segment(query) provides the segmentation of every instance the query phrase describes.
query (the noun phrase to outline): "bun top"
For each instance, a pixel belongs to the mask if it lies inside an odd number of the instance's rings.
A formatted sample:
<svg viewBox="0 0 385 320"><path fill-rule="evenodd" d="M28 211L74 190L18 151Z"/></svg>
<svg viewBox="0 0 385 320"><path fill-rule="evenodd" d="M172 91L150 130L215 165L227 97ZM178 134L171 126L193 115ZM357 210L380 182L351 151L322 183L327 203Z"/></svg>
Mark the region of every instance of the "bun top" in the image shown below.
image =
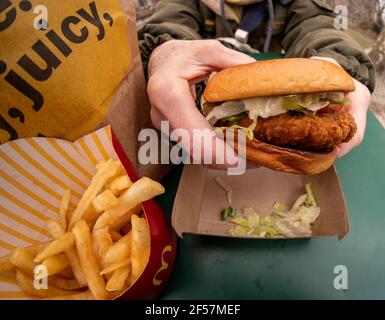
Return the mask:
<svg viewBox="0 0 385 320"><path fill-rule="evenodd" d="M285 95L303 93L310 93L340 91L355 91L355 86L353 80L347 72L338 66L330 62L316 59L300 58L288 58L256 62L229 68L221 71L210 79L204 93L204 97L207 102L220 102L225 101L251 98L261 96L268 96Z"/></svg>

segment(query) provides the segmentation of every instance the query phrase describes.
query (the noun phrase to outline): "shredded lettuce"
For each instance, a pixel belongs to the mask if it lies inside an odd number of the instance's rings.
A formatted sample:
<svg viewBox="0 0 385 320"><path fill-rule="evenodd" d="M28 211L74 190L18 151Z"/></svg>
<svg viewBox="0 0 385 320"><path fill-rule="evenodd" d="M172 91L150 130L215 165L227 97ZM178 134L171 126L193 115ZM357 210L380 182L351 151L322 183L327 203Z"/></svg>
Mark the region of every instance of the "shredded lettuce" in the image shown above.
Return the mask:
<svg viewBox="0 0 385 320"><path fill-rule="evenodd" d="M273 208L275 212L284 212L286 210L286 206L283 204L279 202L275 202L277 203L274 203Z"/></svg>
<svg viewBox="0 0 385 320"><path fill-rule="evenodd" d="M247 112L243 112L243 113L236 115L231 116L221 119L224 121L231 123L237 123L241 121L243 119L247 117Z"/></svg>
<svg viewBox="0 0 385 320"><path fill-rule="evenodd" d="M245 112L246 111L244 103L242 101L238 100L239 101L229 101L225 102L220 105L213 108L212 107L211 113L210 111L206 117L206 118L211 125L214 125L218 120L227 118L239 115Z"/></svg>
<svg viewBox="0 0 385 320"><path fill-rule="evenodd" d="M247 128L234 124L228 127L216 127L216 130L226 130L231 129L242 130L246 136L250 141L254 139L254 131L256 127L257 123L256 121L252 121L254 122L248 127Z"/></svg>
<svg viewBox="0 0 385 320"><path fill-rule="evenodd" d="M317 93L295 94L283 96L260 97L238 100L227 101L222 103L205 103L203 96L201 103L202 112L211 125L215 125L218 120L223 120L231 124L236 124L248 115L251 120L257 121L258 117L266 118L279 115L291 111L300 112L309 115L313 115L319 110L331 104L348 105L350 102L345 96L343 92L328 92L324 93Z"/></svg>
<svg viewBox="0 0 385 320"><path fill-rule="evenodd" d="M223 179L219 177L215 177L214 180L226 193L226 197L228 201L228 202L231 206L233 190L230 185L227 184Z"/></svg>
<svg viewBox="0 0 385 320"><path fill-rule="evenodd" d="M315 112L327 106L330 102L326 99L325 99L323 94L317 94L306 94L288 95L283 98L283 106L286 110L291 111L299 111L306 110L310 111Z"/></svg>
<svg viewBox="0 0 385 320"><path fill-rule="evenodd" d="M229 207L225 209L221 212L221 217L222 221L225 221L231 218L235 217L236 211L237 210L231 207Z"/></svg>
<svg viewBox="0 0 385 320"><path fill-rule="evenodd" d="M282 114L288 112L283 106L283 97L279 96L277 97L257 97L248 99L244 99L243 101L245 105L245 109L249 112L249 118L255 121L259 117L266 118Z"/></svg>
<svg viewBox="0 0 385 320"><path fill-rule="evenodd" d="M290 95L284 97L282 103L283 108L290 111L291 110L299 110L303 108L299 105L297 98L297 95Z"/></svg>
<svg viewBox="0 0 385 320"><path fill-rule="evenodd" d="M326 99L324 100L335 101L343 101L344 99L344 93L342 92L327 92L329 93L325 93L321 94L321 98Z"/></svg>
<svg viewBox="0 0 385 320"><path fill-rule="evenodd" d="M331 104L338 104L344 106L346 106L350 104L352 102L348 99L343 99L341 100L329 100Z"/></svg>
<svg viewBox="0 0 385 320"><path fill-rule="evenodd" d="M252 124L247 128L246 129L246 136L250 141L254 139L254 131L256 127L257 123L257 122L255 119Z"/></svg>
<svg viewBox="0 0 385 320"><path fill-rule="evenodd" d="M262 215L252 208L245 208L241 211L236 209L237 214L234 217L225 219L231 222L235 225L229 230L229 234L233 236L240 237L246 236L263 238L280 237L306 237L312 235L312 226L318 218L320 214L320 209L317 205L314 193L314 189L312 183L307 183L305 187L306 193L299 197L288 211L283 203L277 202L273 205L273 212L269 215Z"/></svg>
<svg viewBox="0 0 385 320"><path fill-rule="evenodd" d="M305 185L306 193L307 191L307 196L305 202L306 205L309 206L314 206L316 203L314 193L314 188L312 183L308 183Z"/></svg>

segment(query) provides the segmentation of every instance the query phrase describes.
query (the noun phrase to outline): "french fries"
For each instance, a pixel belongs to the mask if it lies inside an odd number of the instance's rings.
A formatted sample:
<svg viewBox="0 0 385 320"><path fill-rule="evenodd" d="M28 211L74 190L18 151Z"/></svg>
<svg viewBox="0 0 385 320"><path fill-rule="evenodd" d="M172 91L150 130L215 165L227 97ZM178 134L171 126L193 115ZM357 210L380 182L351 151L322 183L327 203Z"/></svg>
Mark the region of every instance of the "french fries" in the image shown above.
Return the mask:
<svg viewBox="0 0 385 320"><path fill-rule="evenodd" d="M80 285L85 285L86 283L85 277L82 269L81 268L80 264L75 247L72 247L65 250L65 254L66 254L74 275L77 281ZM65 231L60 224L56 221L52 220L48 220L46 223L49 231L52 237L55 239L62 237L65 233Z"/></svg>
<svg viewBox="0 0 385 320"><path fill-rule="evenodd" d="M32 246L26 247L23 249L27 250L30 254L34 256L39 252L46 248L49 243L43 243L41 244L36 245Z"/></svg>
<svg viewBox="0 0 385 320"><path fill-rule="evenodd" d="M48 286L46 289L42 290L36 289L34 285L34 280L33 278L26 275L21 271L17 270L16 273L16 280L21 289L29 295L35 297L45 298L49 297L58 296L70 295L76 293L73 291L67 291L56 288L52 286Z"/></svg>
<svg viewBox="0 0 385 320"><path fill-rule="evenodd" d="M118 219L143 202L153 198L161 194L165 191L162 185L157 182L150 179L146 177L144 177L137 181L127 190L119 197L118 202L113 208L103 213L95 223L94 229L109 227L115 223Z"/></svg>
<svg viewBox="0 0 385 320"><path fill-rule="evenodd" d="M67 256L64 254L59 254L61 255L51 256L45 259L42 263L43 266L47 268L47 274L48 276L56 274L64 270L68 265L69 267L69 262ZM39 277L34 277L37 278Z"/></svg>
<svg viewBox="0 0 385 320"><path fill-rule="evenodd" d="M101 160L97 162L95 166L96 170L100 170L103 165L105 165L106 161L107 160Z"/></svg>
<svg viewBox="0 0 385 320"><path fill-rule="evenodd" d="M67 266L67 267L57 273L57 276L59 276L65 279L74 279L75 277L73 272L70 266Z"/></svg>
<svg viewBox="0 0 385 320"><path fill-rule="evenodd" d="M127 174L121 162L119 161L115 161L115 162L118 167L118 169L115 175L115 177L117 177L123 175L127 175Z"/></svg>
<svg viewBox="0 0 385 320"><path fill-rule="evenodd" d="M0 258L0 273L9 272L14 272L19 287L31 297L53 300L71 300L112 299L122 294L140 275L147 264L150 253L150 234L146 219L142 217L142 203L164 192L164 188L157 182L145 177L133 183L127 175L121 163L110 159L101 161L96 166L97 171L76 207L75 211L69 210L71 190L66 190L61 200L57 218L46 221L46 226L53 240L49 242L25 248L16 248L10 255ZM41 289L35 287L36 283L41 284L47 283L48 288Z"/></svg>
<svg viewBox="0 0 385 320"><path fill-rule="evenodd" d="M93 206L91 205L84 214L83 219L84 220L89 224L90 228L94 228L93 227L96 221L100 216L103 213L101 212L97 212Z"/></svg>
<svg viewBox="0 0 385 320"><path fill-rule="evenodd" d="M14 270L14 266L10 260L10 256L2 256L4 257L0 257L0 273L2 273L9 272Z"/></svg>
<svg viewBox="0 0 385 320"><path fill-rule="evenodd" d="M92 202L93 206L96 211L96 212L100 212L111 209L111 208L117 204L118 200L115 196L111 190L105 190L105 191L97 196Z"/></svg>
<svg viewBox="0 0 385 320"><path fill-rule="evenodd" d="M130 266L131 264L131 260L130 258L126 258L128 259L122 260L119 262L109 265L100 272L100 275L104 275L109 274L123 267Z"/></svg>
<svg viewBox="0 0 385 320"><path fill-rule="evenodd" d="M36 262L41 262L47 258L51 256L56 255L63 252L74 245L74 238L73 233L69 232L49 243L46 248L39 253L34 260Z"/></svg>
<svg viewBox="0 0 385 320"><path fill-rule="evenodd" d="M92 179L91 183L85 192L80 200L78 205L76 208L69 224L69 230L71 230L75 224L77 222L82 219L83 215L91 204L92 201L98 194L101 191L108 179L114 176L119 168L116 162L110 159L103 164Z"/></svg>
<svg viewBox="0 0 385 320"><path fill-rule="evenodd" d="M8 272L10 271L14 271L15 267L15 265L11 262L11 258L14 253L13 251L13 253L7 256L0 257L0 273ZM23 250L25 250L30 253L28 254L34 255L38 252L44 249L47 245L46 243L36 245L32 246L23 248Z"/></svg>
<svg viewBox="0 0 385 320"><path fill-rule="evenodd" d="M125 225L126 226L122 227L121 231L126 234L131 231L131 225L127 225L129 224Z"/></svg>
<svg viewBox="0 0 385 320"><path fill-rule="evenodd" d="M123 231L125 235L126 234L127 234L131 228L130 224L131 220L131 216L134 214L139 215L139 214L143 209L141 204L140 204L127 212L127 213L119 218L116 222L112 223L110 229L115 230ZM128 231L124 230L123 229L123 228L127 228L129 229Z"/></svg>
<svg viewBox="0 0 385 320"><path fill-rule="evenodd" d="M92 238L93 250L100 265L104 265L104 258L107 251L112 247L114 243L113 243L111 235L110 235L108 227L101 228L95 229L95 226L92 234Z"/></svg>
<svg viewBox="0 0 385 320"><path fill-rule="evenodd" d="M132 182L130 178L126 175L122 175L112 180L108 187L113 195L117 195L122 191L129 188L133 183Z"/></svg>
<svg viewBox="0 0 385 320"><path fill-rule="evenodd" d="M131 230L128 234L123 237L117 242L107 251L105 255L104 260L105 265L109 265L120 262L130 255L131 251Z"/></svg>
<svg viewBox="0 0 385 320"><path fill-rule="evenodd" d="M144 177L137 181L119 197L118 203L111 209L102 214L95 223L92 235L94 252L98 255L99 261L104 266L104 257L109 248L112 246L112 240L108 231L111 225L112 225L129 211L143 202L148 200L164 192L164 188L158 183L146 177Z"/></svg>
<svg viewBox="0 0 385 320"><path fill-rule="evenodd" d="M104 280L100 274L100 269L97 262L92 250L91 243L91 236L89 228L87 224L84 220L79 220L73 228L72 233L74 234L76 246L83 272L84 272L88 286L96 299L101 300L107 299L108 295L105 288L105 284Z"/></svg>
<svg viewBox="0 0 385 320"><path fill-rule="evenodd" d="M28 274L32 275L33 274L36 263L34 261L33 255L24 248L16 248L10 258L10 262L17 268Z"/></svg>
<svg viewBox="0 0 385 320"><path fill-rule="evenodd" d="M130 266L126 266L118 269L112 274L112 276L107 283L106 290L110 292L114 291L118 291L122 289L130 273L131 268Z"/></svg>
<svg viewBox="0 0 385 320"><path fill-rule="evenodd" d="M78 283L76 279L64 279L59 277L55 275L48 277L48 283L56 288L68 291L73 291L82 289L86 287L88 286L86 285L82 285Z"/></svg>
<svg viewBox="0 0 385 320"><path fill-rule="evenodd" d="M122 237L122 235L116 230L109 229L111 230L109 230L111 238L113 242L118 242Z"/></svg>
<svg viewBox="0 0 385 320"><path fill-rule="evenodd" d="M151 239L150 234L146 220L135 215L131 217L132 231L131 256L131 274L130 276L132 281L138 278L144 269L146 265L150 255L150 245Z"/></svg>

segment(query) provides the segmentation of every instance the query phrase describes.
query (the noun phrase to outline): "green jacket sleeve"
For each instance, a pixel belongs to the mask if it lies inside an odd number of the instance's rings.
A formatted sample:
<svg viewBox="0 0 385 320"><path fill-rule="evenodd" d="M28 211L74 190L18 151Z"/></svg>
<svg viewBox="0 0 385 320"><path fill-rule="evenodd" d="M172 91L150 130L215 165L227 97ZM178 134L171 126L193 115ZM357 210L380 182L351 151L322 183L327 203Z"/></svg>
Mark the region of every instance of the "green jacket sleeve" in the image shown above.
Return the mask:
<svg viewBox="0 0 385 320"><path fill-rule="evenodd" d="M322 0L295 0L289 7L287 20L281 47L285 49L287 57L309 57L314 55L328 57L335 59L351 76L368 87L370 91L374 91L375 81L375 74L374 67L370 59L363 49L346 31L334 29L334 23L336 16L332 9Z"/></svg>
<svg viewBox="0 0 385 320"><path fill-rule="evenodd" d="M151 54L155 48L167 41L172 39L189 40L200 39L199 31L201 30L202 22L202 16L199 7L199 0L160 0L156 5L154 14L147 20L138 26L138 36L141 55L145 74L147 78L147 70L148 64Z"/></svg>

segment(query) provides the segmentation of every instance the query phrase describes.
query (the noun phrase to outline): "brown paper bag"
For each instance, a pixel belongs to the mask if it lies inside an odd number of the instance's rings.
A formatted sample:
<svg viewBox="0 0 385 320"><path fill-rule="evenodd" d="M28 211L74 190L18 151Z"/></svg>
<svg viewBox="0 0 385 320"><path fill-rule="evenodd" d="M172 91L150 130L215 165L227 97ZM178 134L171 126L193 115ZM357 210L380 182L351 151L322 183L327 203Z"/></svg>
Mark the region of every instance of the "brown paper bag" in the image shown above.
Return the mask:
<svg viewBox="0 0 385 320"><path fill-rule="evenodd" d="M86 134L106 125L111 125L129 158L140 175L145 175L155 178L161 177L166 169L159 166L140 166L137 157L139 145L137 137L140 129L151 127L149 109L136 32L135 0L99 0L89 1L73 0L59 1L55 0L23 1L18 2L6 0L0 2L0 142L5 143L19 138L39 136L53 137L73 141ZM41 29L46 24L47 29Z"/></svg>

